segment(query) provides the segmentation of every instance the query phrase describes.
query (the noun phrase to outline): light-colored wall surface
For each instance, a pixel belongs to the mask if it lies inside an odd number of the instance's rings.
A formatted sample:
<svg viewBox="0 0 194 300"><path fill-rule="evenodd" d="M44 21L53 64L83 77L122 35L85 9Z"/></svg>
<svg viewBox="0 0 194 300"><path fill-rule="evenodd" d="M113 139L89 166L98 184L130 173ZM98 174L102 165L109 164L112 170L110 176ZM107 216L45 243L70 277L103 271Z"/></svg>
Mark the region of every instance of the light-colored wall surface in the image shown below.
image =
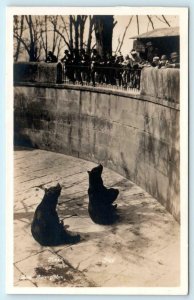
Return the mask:
<svg viewBox="0 0 194 300"><path fill-rule="evenodd" d="M172 68L160 69L151 68L147 67L149 68L144 68L142 73L141 88L141 93L142 95L146 95L150 97L154 97L154 98L157 103L157 99L164 99L171 102L178 103L179 103L180 93L179 83L180 79L180 71L181 70Z"/></svg>

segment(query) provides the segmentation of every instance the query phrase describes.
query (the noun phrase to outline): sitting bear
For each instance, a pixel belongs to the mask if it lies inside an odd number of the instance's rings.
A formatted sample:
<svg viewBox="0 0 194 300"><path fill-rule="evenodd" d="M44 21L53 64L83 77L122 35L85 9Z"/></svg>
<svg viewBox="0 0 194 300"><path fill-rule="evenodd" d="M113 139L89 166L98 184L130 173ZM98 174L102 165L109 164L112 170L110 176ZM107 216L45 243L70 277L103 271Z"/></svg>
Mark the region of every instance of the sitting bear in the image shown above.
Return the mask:
<svg viewBox="0 0 194 300"><path fill-rule="evenodd" d="M80 241L80 235L72 235L65 230L64 226L62 221L60 222L56 209L56 208L61 191L61 187L58 183L56 186L45 189L45 193L43 198L41 202L36 209L31 227L31 233L34 238L40 245L45 246L55 246L63 244L72 243L70 244L76 243Z"/></svg>
<svg viewBox="0 0 194 300"><path fill-rule="evenodd" d="M100 165L94 168L90 171L88 171L89 177L89 187L88 192L89 198L88 211L91 218L95 223L103 225L109 225L114 223L118 218L118 216L116 212L116 205L113 205L113 203L116 199L119 193L119 190L113 188L107 189L103 184L102 176L103 167L100 163Z"/></svg>

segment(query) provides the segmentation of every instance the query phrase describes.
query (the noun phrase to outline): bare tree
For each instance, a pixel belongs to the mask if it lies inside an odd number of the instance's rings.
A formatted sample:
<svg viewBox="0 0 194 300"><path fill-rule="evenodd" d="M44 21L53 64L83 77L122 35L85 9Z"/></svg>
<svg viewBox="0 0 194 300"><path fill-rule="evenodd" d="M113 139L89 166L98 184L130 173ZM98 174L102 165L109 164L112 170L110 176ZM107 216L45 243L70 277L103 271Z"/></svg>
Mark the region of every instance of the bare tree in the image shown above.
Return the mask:
<svg viewBox="0 0 194 300"><path fill-rule="evenodd" d="M136 15L137 28L138 36L139 34L139 22L138 15Z"/></svg>
<svg viewBox="0 0 194 300"><path fill-rule="evenodd" d="M42 56L47 57L48 49L51 49L59 58L61 50L66 46L70 51L74 48L79 49L85 47L88 54L89 54L92 48L96 47L100 55L102 56L106 53L112 54L112 40L114 27L116 23L113 16L109 15L91 16L81 15L59 16L37 16L24 15L20 16L14 16L14 60L17 62L26 51L30 61L38 61ZM170 24L165 16L154 16L147 15L148 25L151 24L153 30L154 28L155 17L161 22L170 27ZM118 43L116 51L121 51L124 41L126 37L128 28L131 26L133 16L130 16L129 22L125 28L121 38L119 37ZM136 16L137 30L140 34L139 20L139 16ZM95 42L92 46L93 38L93 32L95 32Z"/></svg>
<svg viewBox="0 0 194 300"><path fill-rule="evenodd" d="M122 39L120 43L120 45L117 50L118 52L121 51L122 46L126 35L128 29L132 21L133 17L134 16L131 16L129 21L125 29Z"/></svg>
<svg viewBox="0 0 194 300"><path fill-rule="evenodd" d="M74 28L74 36L75 40L74 41L74 45L75 49L78 49L79 47L79 28L80 18L81 16L79 15L77 16L72 16L72 21Z"/></svg>
<svg viewBox="0 0 194 300"><path fill-rule="evenodd" d="M44 23L42 27L40 29L40 35L42 43L42 48L44 49L45 53L45 57L47 57L48 51L48 18L45 14L44 19Z"/></svg>
<svg viewBox="0 0 194 300"><path fill-rule="evenodd" d="M93 16L90 15L89 18L89 28L88 32L87 47L87 53L90 53L92 40L92 35L94 28L94 20Z"/></svg>
<svg viewBox="0 0 194 300"><path fill-rule="evenodd" d="M154 29L154 26L151 16L147 15L148 19L152 26L152 29Z"/></svg>
<svg viewBox="0 0 194 300"><path fill-rule="evenodd" d="M21 51L21 42L24 29L24 16L18 17L20 16L14 16L14 34L18 36L18 39L16 39L16 50L14 54L14 61L18 62L19 55Z"/></svg>
<svg viewBox="0 0 194 300"><path fill-rule="evenodd" d="M116 54L119 50L120 44L121 43L120 36L118 38L118 42L115 52Z"/></svg>
<svg viewBox="0 0 194 300"><path fill-rule="evenodd" d="M74 16L76 15L70 15L69 18L69 31L68 33L67 25L63 17L62 16L63 27L65 31L67 37L65 41L64 39L66 45L71 49L74 47L75 47L75 49L83 48L84 44L84 35L85 25L87 18L88 17L84 15L80 15ZM59 29L57 29L58 34L60 35L61 33Z"/></svg>
<svg viewBox="0 0 194 300"><path fill-rule="evenodd" d="M162 16L166 24L170 27L170 25L168 21L167 20L163 14Z"/></svg>
<svg viewBox="0 0 194 300"><path fill-rule="evenodd" d="M17 30L17 28L14 28L14 38L17 44L17 48L21 50L21 44L29 56L29 61L38 61L41 53L42 47L42 41L41 36L42 34L40 29L42 26L42 22L39 16L33 16L33 18L30 14L29 16L25 15L26 16L21 16L20 20L20 24L19 26L20 30Z"/></svg>
<svg viewBox="0 0 194 300"><path fill-rule="evenodd" d="M73 42L73 18L71 14L69 17L69 30L70 34L69 41L70 49L72 49L74 47Z"/></svg>
<svg viewBox="0 0 194 300"><path fill-rule="evenodd" d="M30 41L29 44L28 52L29 56L29 60L32 61L36 61L38 60L37 53L38 34L37 29L37 20L35 17L35 25L33 22L32 17L31 15L27 16L26 14L25 19L28 25Z"/></svg>
<svg viewBox="0 0 194 300"><path fill-rule="evenodd" d="M66 34L65 36L65 30L64 26L60 26L58 23L58 16L50 16L49 20L53 26L53 43L52 48L54 53L56 46L56 45L58 41L59 35L67 47L71 50L70 44L69 41L69 36ZM61 44L61 41L60 42Z"/></svg>
<svg viewBox="0 0 194 300"><path fill-rule="evenodd" d="M114 17L111 15L95 15L94 18L94 24L96 40L96 46L99 54L102 56L106 53L109 53L111 56L112 54L112 45L113 29L117 22L114 22Z"/></svg>
<svg viewBox="0 0 194 300"><path fill-rule="evenodd" d="M83 15L81 16L80 17L79 27L80 33L80 49L82 49L84 44L84 35L85 25L87 17L88 16Z"/></svg>

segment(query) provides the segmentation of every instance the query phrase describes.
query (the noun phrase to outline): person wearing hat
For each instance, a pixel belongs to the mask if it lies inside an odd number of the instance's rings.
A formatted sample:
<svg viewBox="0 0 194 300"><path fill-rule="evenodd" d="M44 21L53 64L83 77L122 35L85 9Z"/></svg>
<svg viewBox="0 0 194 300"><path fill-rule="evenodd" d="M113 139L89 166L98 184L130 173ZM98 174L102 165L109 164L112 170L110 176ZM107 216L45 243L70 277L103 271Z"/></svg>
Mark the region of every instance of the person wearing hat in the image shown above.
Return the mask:
<svg viewBox="0 0 194 300"><path fill-rule="evenodd" d="M131 60L128 54L125 57L125 58L122 64L123 68L122 78L123 82L123 86L126 87L127 87L127 84L129 80L129 72L130 74L129 70L131 65Z"/></svg>
<svg viewBox="0 0 194 300"><path fill-rule="evenodd" d="M160 59L160 65L159 63L160 68L166 68L167 64L168 64L168 60L166 55L162 55Z"/></svg>
<svg viewBox="0 0 194 300"><path fill-rule="evenodd" d="M130 53L131 54L130 65L130 70L128 75L129 81L129 87L134 88L138 88L139 90L140 84L141 69L144 67L145 64L145 61L141 58L138 52L133 49L132 49Z"/></svg>
<svg viewBox="0 0 194 300"><path fill-rule="evenodd" d="M153 59L155 56L159 56L159 49L153 46L152 42L150 41L148 42L147 42L145 47L146 49L147 56L147 60L151 65L153 61Z"/></svg>
<svg viewBox="0 0 194 300"><path fill-rule="evenodd" d="M80 50L81 67L81 75L82 81L84 81L89 82L90 78L90 57L86 52L84 48L83 48L81 49Z"/></svg>
<svg viewBox="0 0 194 300"><path fill-rule="evenodd" d="M151 41L150 41L146 43L147 57L147 61L152 64L153 60L154 55L155 57L154 49L153 45Z"/></svg>
<svg viewBox="0 0 194 300"><path fill-rule="evenodd" d="M158 56L154 56L156 57L153 57L152 66L153 67L158 69L159 67L159 65L160 61Z"/></svg>
<svg viewBox="0 0 194 300"><path fill-rule="evenodd" d="M146 46L147 48L153 46L151 41L150 41L146 43Z"/></svg>
<svg viewBox="0 0 194 300"><path fill-rule="evenodd" d="M90 63L91 69L91 73L90 73L93 86L97 85L96 84L96 80L99 76L99 68L101 60L101 56L99 55L97 50L94 48L93 50L92 48L91 58L90 56L91 65Z"/></svg>
<svg viewBox="0 0 194 300"><path fill-rule="evenodd" d="M177 52L175 52L171 53L171 57L170 55L172 63L178 63L179 61L179 57Z"/></svg>
<svg viewBox="0 0 194 300"><path fill-rule="evenodd" d="M132 56L137 55L137 53L135 49L132 49L130 53L131 53Z"/></svg>
<svg viewBox="0 0 194 300"><path fill-rule="evenodd" d="M180 68L179 57L178 53L176 52L172 52L170 56L170 63L168 64L167 65L168 68Z"/></svg>
<svg viewBox="0 0 194 300"><path fill-rule="evenodd" d="M133 49L132 49L130 53L131 55L131 67L133 67L135 65L141 64L143 60L141 58L139 55L139 53Z"/></svg>
<svg viewBox="0 0 194 300"><path fill-rule="evenodd" d="M65 62L64 63L68 60L70 55L69 50L66 49L64 52L64 56L61 60L61 62Z"/></svg>
<svg viewBox="0 0 194 300"><path fill-rule="evenodd" d="M71 53L66 49L64 52L64 56L61 60L62 63L64 63L64 72L65 80L67 80L67 79L73 82L73 84L75 80L74 77L74 71L72 67L72 63L73 57Z"/></svg>

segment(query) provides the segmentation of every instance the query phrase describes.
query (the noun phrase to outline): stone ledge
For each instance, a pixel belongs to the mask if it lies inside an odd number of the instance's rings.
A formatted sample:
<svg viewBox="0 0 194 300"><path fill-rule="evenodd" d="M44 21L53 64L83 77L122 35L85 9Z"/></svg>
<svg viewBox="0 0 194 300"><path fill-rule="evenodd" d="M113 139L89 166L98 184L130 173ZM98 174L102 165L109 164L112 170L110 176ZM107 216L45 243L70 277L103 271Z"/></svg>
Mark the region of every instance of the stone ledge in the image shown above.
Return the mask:
<svg viewBox="0 0 194 300"><path fill-rule="evenodd" d="M100 87L86 86L67 84L62 83L60 84L55 83L35 82L15 82L14 85L16 87L20 86L29 87L49 88L64 89L70 90L85 91L99 93L103 94L120 96L144 101L148 102L155 103L162 106L171 108L179 111L181 106L177 103L164 99L156 98L152 96L143 95L139 93L137 94L124 91L122 91Z"/></svg>
<svg viewBox="0 0 194 300"><path fill-rule="evenodd" d="M60 62L56 63L47 63L41 62L43 63L29 62L17 62L19 63L14 63L14 81L15 83L20 82L28 82L35 83L40 82L49 84L52 83L61 83L63 80L63 67L61 63Z"/></svg>

